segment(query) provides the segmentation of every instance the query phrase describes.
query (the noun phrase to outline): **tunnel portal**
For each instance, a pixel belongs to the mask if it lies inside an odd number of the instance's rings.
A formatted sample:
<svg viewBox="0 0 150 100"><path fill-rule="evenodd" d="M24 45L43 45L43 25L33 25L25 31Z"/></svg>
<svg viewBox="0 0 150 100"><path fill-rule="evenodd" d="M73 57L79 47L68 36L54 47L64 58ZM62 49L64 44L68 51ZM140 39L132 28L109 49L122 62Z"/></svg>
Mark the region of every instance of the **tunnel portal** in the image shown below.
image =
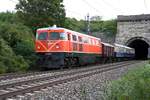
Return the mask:
<svg viewBox="0 0 150 100"><path fill-rule="evenodd" d="M148 52L149 44L143 40L139 39L135 39L135 40L130 42L130 43L127 44L128 46L134 48L135 50L135 59L137 59L144 60L148 58Z"/></svg>

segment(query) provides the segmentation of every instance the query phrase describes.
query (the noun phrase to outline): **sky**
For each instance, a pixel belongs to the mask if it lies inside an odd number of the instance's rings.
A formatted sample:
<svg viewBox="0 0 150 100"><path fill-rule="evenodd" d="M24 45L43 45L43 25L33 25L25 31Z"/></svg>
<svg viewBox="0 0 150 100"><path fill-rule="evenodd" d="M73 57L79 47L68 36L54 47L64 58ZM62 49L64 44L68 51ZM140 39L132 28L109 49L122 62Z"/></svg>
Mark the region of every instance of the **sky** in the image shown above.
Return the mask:
<svg viewBox="0 0 150 100"><path fill-rule="evenodd" d="M63 4L64 4L66 12L66 16L68 17L75 18L79 20L81 19L85 19L85 17L88 13L90 17L95 16L100 16L105 20L117 18L117 15L128 15L145 14L150 14L150 0L64 0ZM11 11L15 11L15 6L18 1L19 0L2 0L0 4L0 12Z"/></svg>

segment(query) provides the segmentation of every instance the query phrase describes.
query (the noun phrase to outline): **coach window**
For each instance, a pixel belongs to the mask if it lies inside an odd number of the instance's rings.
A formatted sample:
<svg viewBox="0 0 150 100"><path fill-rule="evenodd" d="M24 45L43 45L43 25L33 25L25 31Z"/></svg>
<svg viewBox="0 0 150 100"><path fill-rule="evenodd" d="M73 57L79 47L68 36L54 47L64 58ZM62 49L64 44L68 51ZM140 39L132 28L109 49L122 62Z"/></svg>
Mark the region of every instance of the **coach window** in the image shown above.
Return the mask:
<svg viewBox="0 0 150 100"><path fill-rule="evenodd" d="M73 41L77 41L77 39L76 35L72 35Z"/></svg>
<svg viewBox="0 0 150 100"><path fill-rule="evenodd" d="M47 38L47 32L41 32L37 37L38 40L46 40Z"/></svg>

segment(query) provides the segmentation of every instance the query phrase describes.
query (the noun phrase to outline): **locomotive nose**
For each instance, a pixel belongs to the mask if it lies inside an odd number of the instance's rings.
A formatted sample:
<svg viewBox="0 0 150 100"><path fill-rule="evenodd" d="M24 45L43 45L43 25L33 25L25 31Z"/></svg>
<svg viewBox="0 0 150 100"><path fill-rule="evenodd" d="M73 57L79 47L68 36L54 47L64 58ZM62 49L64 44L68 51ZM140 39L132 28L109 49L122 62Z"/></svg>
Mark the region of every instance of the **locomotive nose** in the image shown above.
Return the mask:
<svg viewBox="0 0 150 100"><path fill-rule="evenodd" d="M47 48L50 48L54 43L54 41L49 41L51 40L47 41Z"/></svg>

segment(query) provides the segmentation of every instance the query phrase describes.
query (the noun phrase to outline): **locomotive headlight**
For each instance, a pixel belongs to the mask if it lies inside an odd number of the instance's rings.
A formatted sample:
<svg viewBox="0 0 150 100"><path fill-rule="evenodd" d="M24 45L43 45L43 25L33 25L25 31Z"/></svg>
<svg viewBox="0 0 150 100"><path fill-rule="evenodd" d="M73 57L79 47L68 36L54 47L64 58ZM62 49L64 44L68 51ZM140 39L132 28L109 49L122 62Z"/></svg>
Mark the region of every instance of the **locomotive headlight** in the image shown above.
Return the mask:
<svg viewBox="0 0 150 100"><path fill-rule="evenodd" d="M58 45L56 45L56 49L60 48L60 46Z"/></svg>
<svg viewBox="0 0 150 100"><path fill-rule="evenodd" d="M38 46L36 47L39 49L42 47Z"/></svg>

